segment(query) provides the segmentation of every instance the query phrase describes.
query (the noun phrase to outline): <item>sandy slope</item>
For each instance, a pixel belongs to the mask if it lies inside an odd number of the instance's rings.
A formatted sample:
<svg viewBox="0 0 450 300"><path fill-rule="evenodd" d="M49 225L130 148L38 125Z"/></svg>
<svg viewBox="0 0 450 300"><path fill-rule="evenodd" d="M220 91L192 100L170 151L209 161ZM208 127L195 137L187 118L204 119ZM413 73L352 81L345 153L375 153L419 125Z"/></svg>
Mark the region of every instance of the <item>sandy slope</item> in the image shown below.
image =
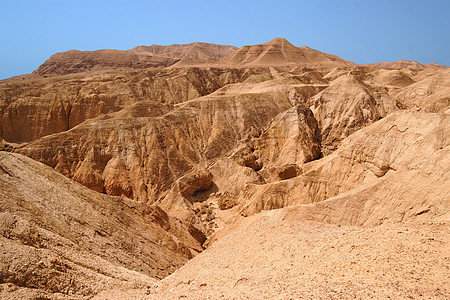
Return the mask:
<svg viewBox="0 0 450 300"><path fill-rule="evenodd" d="M450 265L450 231L447 223L437 224L408 224L383 225L371 228L331 225L304 221L287 208L263 213L247 219L241 228L218 241L204 252L187 263L184 267L151 288L120 295L122 299L389 299L446 299L450 296L448 272ZM95 299L107 299L117 294L113 290L98 295Z"/></svg>

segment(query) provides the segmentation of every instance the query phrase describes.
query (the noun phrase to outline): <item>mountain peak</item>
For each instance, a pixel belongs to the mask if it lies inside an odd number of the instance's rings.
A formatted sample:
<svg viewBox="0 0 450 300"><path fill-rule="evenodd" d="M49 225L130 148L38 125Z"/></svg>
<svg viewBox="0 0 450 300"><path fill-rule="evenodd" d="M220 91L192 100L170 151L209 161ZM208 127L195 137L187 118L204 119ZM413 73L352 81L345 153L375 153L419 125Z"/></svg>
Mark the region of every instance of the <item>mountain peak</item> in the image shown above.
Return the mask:
<svg viewBox="0 0 450 300"><path fill-rule="evenodd" d="M293 46L287 39L281 37L277 37L266 43L264 44L267 45L278 45L282 46L286 45Z"/></svg>
<svg viewBox="0 0 450 300"><path fill-rule="evenodd" d="M282 66L293 65L300 66L313 65L317 66L321 65L334 66L353 65L353 63L344 60L336 56L327 54L307 47L296 47L283 37L277 37L270 41L263 44L248 46L243 47L228 57L221 61L222 64L230 66L242 65L251 66Z"/></svg>

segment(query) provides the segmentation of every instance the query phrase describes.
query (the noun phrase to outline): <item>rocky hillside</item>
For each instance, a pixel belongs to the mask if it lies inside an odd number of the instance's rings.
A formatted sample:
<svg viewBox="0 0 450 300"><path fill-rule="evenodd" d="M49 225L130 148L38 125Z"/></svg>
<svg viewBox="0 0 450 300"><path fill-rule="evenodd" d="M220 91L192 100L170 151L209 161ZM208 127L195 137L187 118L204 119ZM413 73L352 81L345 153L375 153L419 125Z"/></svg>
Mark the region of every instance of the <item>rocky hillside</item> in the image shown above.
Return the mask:
<svg viewBox="0 0 450 300"><path fill-rule="evenodd" d="M8 282L22 288L39 289L48 292L84 295L91 295L113 285L131 288L136 287L145 287L153 283L155 278L163 278L181 266L197 253L203 250L204 235L193 227L169 216L157 206L152 206L100 194L75 183L47 166L17 154L0 152L0 219L1 245L3 252L0 262L0 276L2 283Z"/></svg>
<svg viewBox="0 0 450 300"><path fill-rule="evenodd" d="M140 46L128 51L104 50L89 52L71 51L54 55L31 75L0 81L0 224L3 253L0 268L0 294L4 297L82 298L95 296L104 300L120 294L122 298L218 298L222 297L257 298L261 289L271 297L298 297L363 298L381 296L441 298L449 297L445 276L448 260L449 191L450 69L431 65L424 67L414 64L361 66L307 47L297 47L278 37L268 43L240 48L202 43L166 46ZM177 273L159 281L184 265Z"/></svg>

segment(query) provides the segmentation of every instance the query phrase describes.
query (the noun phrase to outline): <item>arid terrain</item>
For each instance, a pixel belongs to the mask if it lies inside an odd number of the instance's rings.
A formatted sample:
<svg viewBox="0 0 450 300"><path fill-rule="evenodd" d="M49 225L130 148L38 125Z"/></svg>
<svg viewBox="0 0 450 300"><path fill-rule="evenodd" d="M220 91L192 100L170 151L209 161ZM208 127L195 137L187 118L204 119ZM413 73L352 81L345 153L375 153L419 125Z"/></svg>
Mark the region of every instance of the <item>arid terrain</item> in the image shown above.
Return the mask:
<svg viewBox="0 0 450 300"><path fill-rule="evenodd" d="M32 73L0 81L0 298L8 299L449 299L450 291L450 68L433 63L425 64L404 60L361 65L306 47L296 47L281 37L263 44L237 47L202 43L165 46L141 46L128 50L69 51L53 55Z"/></svg>

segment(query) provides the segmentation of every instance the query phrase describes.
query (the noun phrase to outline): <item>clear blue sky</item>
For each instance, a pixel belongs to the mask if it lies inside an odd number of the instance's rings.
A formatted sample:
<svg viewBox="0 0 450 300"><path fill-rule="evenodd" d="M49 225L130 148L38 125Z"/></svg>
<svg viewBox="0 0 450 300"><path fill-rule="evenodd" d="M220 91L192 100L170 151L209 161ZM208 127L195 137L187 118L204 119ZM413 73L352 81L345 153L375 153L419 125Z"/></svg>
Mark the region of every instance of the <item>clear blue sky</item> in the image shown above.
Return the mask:
<svg viewBox="0 0 450 300"><path fill-rule="evenodd" d="M158 1L114 0L105 1L63 0L0 0L1 45L0 50L0 79L31 72L54 53L72 49L91 50L108 48L117 49L129 49L139 45L186 43L198 41L239 46L263 43L277 37L284 37L297 46L305 45L318 50L336 55L357 63L370 63L402 59L415 60L423 63L434 62L450 66L450 0L314 0L230 1L162 0Z"/></svg>

